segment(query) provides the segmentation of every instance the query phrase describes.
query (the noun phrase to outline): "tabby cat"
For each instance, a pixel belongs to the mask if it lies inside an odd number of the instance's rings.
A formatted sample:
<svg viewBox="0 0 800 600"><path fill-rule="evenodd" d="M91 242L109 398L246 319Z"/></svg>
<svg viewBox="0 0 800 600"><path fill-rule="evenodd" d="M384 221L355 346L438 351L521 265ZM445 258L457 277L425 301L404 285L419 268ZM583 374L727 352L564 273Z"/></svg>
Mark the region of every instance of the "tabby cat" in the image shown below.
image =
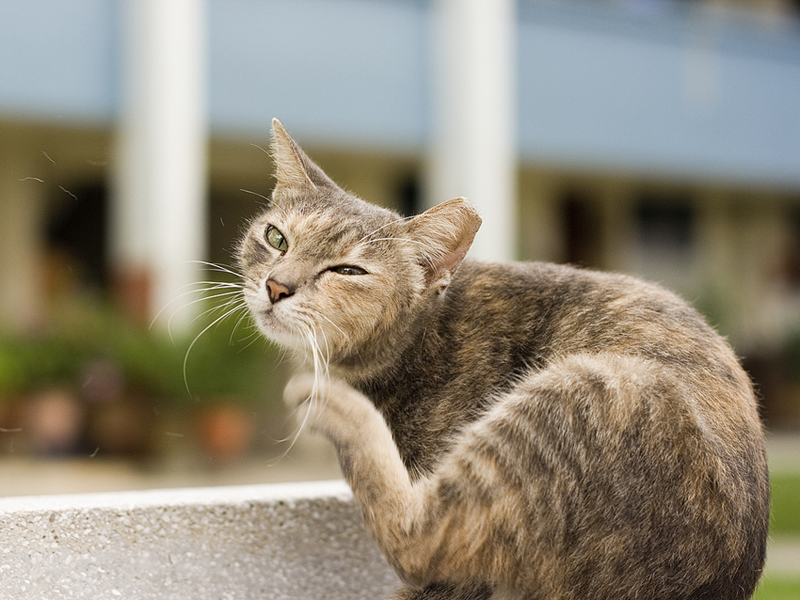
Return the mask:
<svg viewBox="0 0 800 600"><path fill-rule="evenodd" d="M273 122L273 151L278 181L266 210L253 220L238 250L248 308L264 336L296 353L302 368L286 387L285 398L292 407L307 403L309 426L330 439L372 535L404 584L395 599L660 600L739 600L750 598L762 572L768 524L769 489L763 434L751 385L730 347L692 308L669 292L630 277L541 263L483 263L463 260L482 220L466 201L457 197L410 219L365 202L337 186L302 150L277 121Z"/></svg>

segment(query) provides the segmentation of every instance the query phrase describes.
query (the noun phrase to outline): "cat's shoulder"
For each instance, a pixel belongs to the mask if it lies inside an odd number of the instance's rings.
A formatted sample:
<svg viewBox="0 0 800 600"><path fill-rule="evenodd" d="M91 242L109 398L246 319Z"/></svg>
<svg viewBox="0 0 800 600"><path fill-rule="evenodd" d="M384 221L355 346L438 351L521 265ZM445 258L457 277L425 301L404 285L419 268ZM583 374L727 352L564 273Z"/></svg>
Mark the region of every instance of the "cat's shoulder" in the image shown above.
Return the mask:
<svg viewBox="0 0 800 600"><path fill-rule="evenodd" d="M465 261L459 268L453 281L454 296L472 304L484 302L505 307L517 306L535 303L543 310L563 309L569 307L603 306L608 310L624 313L667 313L695 322L698 316L695 309L681 297L656 283L646 281L631 275L602 271L567 265L542 262L494 262Z"/></svg>
<svg viewBox="0 0 800 600"><path fill-rule="evenodd" d="M458 282L462 285L470 287L494 287L505 286L515 288L558 288L564 291L571 289L577 292L595 292L604 290L610 292L636 291L647 293L673 295L658 285L626 274L596 270L572 265L543 262L489 262L466 260L458 269L454 283Z"/></svg>

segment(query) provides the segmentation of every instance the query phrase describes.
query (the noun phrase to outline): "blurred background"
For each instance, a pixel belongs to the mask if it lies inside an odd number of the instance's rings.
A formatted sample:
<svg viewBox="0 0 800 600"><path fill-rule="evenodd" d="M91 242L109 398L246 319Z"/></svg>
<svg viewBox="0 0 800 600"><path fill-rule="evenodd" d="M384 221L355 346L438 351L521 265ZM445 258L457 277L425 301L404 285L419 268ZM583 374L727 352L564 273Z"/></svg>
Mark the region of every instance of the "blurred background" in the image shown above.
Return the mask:
<svg viewBox="0 0 800 600"><path fill-rule="evenodd" d="M338 474L332 455L304 440L285 456L295 429L280 408L280 392L287 370L280 355L257 337L239 302L232 252L244 225L271 191L273 166L267 152L271 118L276 116L335 181L364 198L411 214L454 195L465 195L486 219L472 253L479 258L557 261L637 274L662 283L687 297L730 339L758 386L776 460L785 466L800 463L794 433L800 425L800 3L790 0L0 0L0 495L329 477Z"/></svg>

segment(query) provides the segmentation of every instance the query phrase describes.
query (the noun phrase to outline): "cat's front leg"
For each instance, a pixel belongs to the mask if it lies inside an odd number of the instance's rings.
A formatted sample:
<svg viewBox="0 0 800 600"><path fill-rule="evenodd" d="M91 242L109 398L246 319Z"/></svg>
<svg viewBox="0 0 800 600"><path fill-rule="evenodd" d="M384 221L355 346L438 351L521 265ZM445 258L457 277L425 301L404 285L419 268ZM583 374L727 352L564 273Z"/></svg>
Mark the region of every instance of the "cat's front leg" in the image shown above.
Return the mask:
<svg viewBox="0 0 800 600"><path fill-rule="evenodd" d="M380 538L376 528L380 529L386 521L385 515L401 516L401 521L410 525L418 501L410 479L385 420L368 398L345 382L334 378L316 379L312 374L301 374L292 378L284 390L284 398L287 405L300 411L300 417L313 430L325 436L335 445L342 470L356 497L373 532Z"/></svg>
<svg viewBox="0 0 800 600"><path fill-rule="evenodd" d="M306 421L311 428L329 438L336 447L342 470L362 511L367 526L398 575L420 592L429 585L448 579L449 565L435 559L442 544L440 528L432 525L429 517L432 487L435 496L436 485L424 478L412 483L385 420L367 397L341 380L331 379L317 382L311 375L300 375L291 380L283 394L288 405L308 410ZM449 598L437 595L428 596L423 593L420 598Z"/></svg>

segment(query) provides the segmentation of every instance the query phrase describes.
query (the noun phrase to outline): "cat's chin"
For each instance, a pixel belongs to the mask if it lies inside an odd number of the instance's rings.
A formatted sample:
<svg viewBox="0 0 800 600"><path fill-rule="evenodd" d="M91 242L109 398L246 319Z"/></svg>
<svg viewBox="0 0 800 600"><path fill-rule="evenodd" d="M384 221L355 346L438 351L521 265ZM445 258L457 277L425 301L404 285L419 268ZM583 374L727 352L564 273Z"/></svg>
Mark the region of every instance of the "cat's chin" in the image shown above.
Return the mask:
<svg viewBox="0 0 800 600"><path fill-rule="evenodd" d="M276 312L271 304L262 300L259 296L246 297L246 301L250 312L259 331L269 340L285 348L294 350L299 348L303 343L302 337L297 333L297 329L284 322Z"/></svg>
<svg viewBox="0 0 800 600"><path fill-rule="evenodd" d="M272 312L260 314L256 316L256 324L262 335L272 342L284 348L291 350L302 350L305 346L305 342L302 336L297 333L296 329L290 327L282 323Z"/></svg>

